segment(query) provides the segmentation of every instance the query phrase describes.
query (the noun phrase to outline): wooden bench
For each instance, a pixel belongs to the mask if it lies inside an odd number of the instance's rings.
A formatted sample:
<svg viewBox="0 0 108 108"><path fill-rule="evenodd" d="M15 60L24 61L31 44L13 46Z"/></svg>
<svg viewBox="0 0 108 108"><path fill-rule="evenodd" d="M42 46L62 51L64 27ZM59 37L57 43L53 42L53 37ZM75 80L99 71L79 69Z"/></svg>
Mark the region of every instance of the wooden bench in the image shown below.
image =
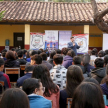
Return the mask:
<svg viewBox="0 0 108 108"><path fill-rule="evenodd" d="M20 77L24 76L24 73L26 65L20 65Z"/></svg>
<svg viewBox="0 0 108 108"><path fill-rule="evenodd" d="M20 69L24 71L25 71L25 69L26 65L20 65Z"/></svg>
<svg viewBox="0 0 108 108"><path fill-rule="evenodd" d="M15 87L15 82L16 84L17 80L20 76L20 68L5 68L5 74L9 75L13 75L17 74L18 76L18 77L14 82L12 81L11 80L10 78L10 82L12 85L13 83Z"/></svg>
<svg viewBox="0 0 108 108"><path fill-rule="evenodd" d="M67 98L67 108L71 108L72 102L72 98Z"/></svg>

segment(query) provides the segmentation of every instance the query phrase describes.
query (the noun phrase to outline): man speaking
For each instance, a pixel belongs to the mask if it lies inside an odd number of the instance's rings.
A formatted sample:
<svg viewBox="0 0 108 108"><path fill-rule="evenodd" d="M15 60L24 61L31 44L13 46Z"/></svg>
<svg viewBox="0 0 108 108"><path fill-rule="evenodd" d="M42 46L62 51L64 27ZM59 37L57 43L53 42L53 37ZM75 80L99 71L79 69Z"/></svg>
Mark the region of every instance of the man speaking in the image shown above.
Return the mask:
<svg viewBox="0 0 108 108"><path fill-rule="evenodd" d="M81 45L81 44L80 42L77 46L77 42L76 44L75 40L73 36L70 37L71 42L68 43L68 48L71 48L75 53L76 56L77 54L77 49L79 49Z"/></svg>

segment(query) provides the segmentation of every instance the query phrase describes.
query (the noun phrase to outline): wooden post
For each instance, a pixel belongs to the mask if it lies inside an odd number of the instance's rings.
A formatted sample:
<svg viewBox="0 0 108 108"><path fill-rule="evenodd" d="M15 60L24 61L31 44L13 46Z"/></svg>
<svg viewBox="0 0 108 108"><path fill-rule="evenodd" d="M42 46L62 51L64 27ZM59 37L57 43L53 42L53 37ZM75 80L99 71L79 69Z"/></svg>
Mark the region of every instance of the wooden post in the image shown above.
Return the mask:
<svg viewBox="0 0 108 108"><path fill-rule="evenodd" d="M30 49L30 25L29 24L25 24L25 49L28 49L26 50Z"/></svg>
<svg viewBox="0 0 108 108"><path fill-rule="evenodd" d="M84 25L84 34L88 34L89 35L89 25ZM89 44L89 37L88 38L88 46Z"/></svg>

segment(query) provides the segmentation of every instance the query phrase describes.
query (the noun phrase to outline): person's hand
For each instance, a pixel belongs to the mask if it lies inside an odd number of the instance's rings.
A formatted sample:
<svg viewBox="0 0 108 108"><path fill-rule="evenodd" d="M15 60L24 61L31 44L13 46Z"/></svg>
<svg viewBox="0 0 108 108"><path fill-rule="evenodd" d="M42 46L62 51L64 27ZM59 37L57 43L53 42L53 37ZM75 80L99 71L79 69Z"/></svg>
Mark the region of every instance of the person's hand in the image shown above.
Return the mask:
<svg viewBox="0 0 108 108"><path fill-rule="evenodd" d="M75 42L73 42L73 46L75 46Z"/></svg>

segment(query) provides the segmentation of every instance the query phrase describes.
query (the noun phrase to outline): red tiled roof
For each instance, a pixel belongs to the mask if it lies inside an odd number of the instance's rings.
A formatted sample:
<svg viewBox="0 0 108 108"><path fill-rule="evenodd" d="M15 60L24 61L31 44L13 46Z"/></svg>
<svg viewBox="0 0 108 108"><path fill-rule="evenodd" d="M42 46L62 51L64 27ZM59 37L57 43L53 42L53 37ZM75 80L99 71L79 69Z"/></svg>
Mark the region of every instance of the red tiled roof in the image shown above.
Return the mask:
<svg viewBox="0 0 108 108"><path fill-rule="evenodd" d="M0 2L0 11L6 11L2 21L0 22L26 22L24 23L28 22L48 23L81 23L87 23L87 22L91 23L91 19L93 14L92 8L90 3L63 3L51 2L47 2L29 1L16 1L12 2L8 1L2 1L4 2ZM99 3L97 4L99 11L100 11L108 7L108 3ZM105 21L108 21L108 16L107 14L104 18Z"/></svg>

